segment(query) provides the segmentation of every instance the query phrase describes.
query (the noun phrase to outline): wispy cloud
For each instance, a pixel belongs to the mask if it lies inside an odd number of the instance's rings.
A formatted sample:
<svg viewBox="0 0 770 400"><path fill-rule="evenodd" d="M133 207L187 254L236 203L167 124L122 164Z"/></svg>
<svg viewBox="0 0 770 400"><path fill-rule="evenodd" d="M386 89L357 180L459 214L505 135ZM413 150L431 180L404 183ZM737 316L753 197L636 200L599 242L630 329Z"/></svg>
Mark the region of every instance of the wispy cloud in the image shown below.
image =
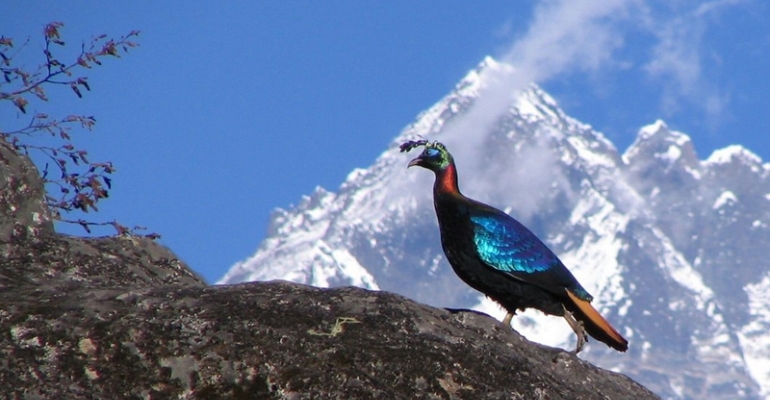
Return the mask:
<svg viewBox="0 0 770 400"><path fill-rule="evenodd" d="M477 103L471 111L447 130L446 137L450 141L454 138L468 139L468 130L488 130L509 105L512 97L531 83L543 84L552 79L576 73L590 73L594 75L618 69L628 70L659 88L661 113L665 116L675 115L683 107L696 107L711 121L718 121L729 103L729 97L704 75L704 64L714 59L705 42L706 34L711 24L718 20L719 14L750 1L744 0L715 0L706 2L693 0L664 1L660 0L542 0L536 4L532 20L525 30L497 59L513 68L486 69L484 79L486 84Z"/></svg>
<svg viewBox="0 0 770 400"><path fill-rule="evenodd" d="M651 51L652 57L644 66L645 72L651 77L664 82L665 89L663 103L665 109L671 113L677 110L676 102L681 97L691 97L697 89L698 83L702 80L701 71L701 57L698 43L701 39L703 32L702 26L692 24L688 18L679 17L658 25L655 34L658 38L658 43Z"/></svg>
<svg viewBox="0 0 770 400"><path fill-rule="evenodd" d="M718 125L729 103L729 95L703 75L705 63L713 63L715 58L710 54L705 38L712 23L718 20L719 14L737 6L748 4L746 0L715 0L706 2L697 2L688 8L689 2L670 4L658 13L666 17L655 18L654 23L650 23L645 27L658 40L650 52L650 59L646 61L643 68L649 78L662 87L661 110L668 117L680 111L683 106L694 106L700 109L711 126Z"/></svg>
<svg viewBox="0 0 770 400"><path fill-rule="evenodd" d="M695 11L696 16L701 17L711 13L721 11L721 10L732 6L748 4L750 2L747 0L712 0L714 1L709 1L699 4Z"/></svg>
<svg viewBox="0 0 770 400"><path fill-rule="evenodd" d="M486 160L484 143L486 136L476 133L489 131L511 104L513 97L532 83L542 83L558 76L576 71L596 71L612 62L614 52L624 44L623 26L625 22L643 10L644 2L640 0L558 0L554 1L541 1L535 8L532 20L524 34L514 41L497 59L503 62L502 66L484 69L482 78L483 86L474 106L460 118L453 121L442 133L441 139L464 157L466 170L475 171L485 168ZM554 160L542 157L537 166L529 165L523 169L541 171L541 175L550 170ZM548 176L548 182L559 181L559 176ZM495 193L500 188L487 188L489 193Z"/></svg>
<svg viewBox="0 0 770 400"><path fill-rule="evenodd" d="M446 125L440 137L462 161L462 167L470 176L487 173L496 168L500 175L510 171L527 171L523 176L500 176L507 182L523 191L548 192L547 185L570 186L555 166L559 159L545 156L522 160L511 156L510 165L488 166L489 150L488 135L479 133L489 132L511 105L513 97L533 83L543 84L553 79L583 73L599 76L603 73L621 70L658 87L661 94L661 112L669 117L679 111L679 107L697 108L714 124L724 112L730 97L720 93L717 85L708 81L704 69L707 31L723 12L747 1L739 0L718 0L705 2L692 0L665 1L661 0L543 0L536 4L532 19L524 31L497 58L503 65L485 69L481 79L484 84L472 108ZM469 181L467 185L469 195L511 198L511 194L503 185L484 186L483 182ZM515 204L524 215L538 204ZM539 181L524 178L537 174Z"/></svg>
<svg viewBox="0 0 770 400"><path fill-rule="evenodd" d="M638 0L564 0L540 2L535 11L534 18L525 35L512 44L509 51L503 55L502 60L515 66L523 81L542 82L562 73L576 69L583 70L595 70L601 68L611 60L613 52L624 44L620 23L629 19L644 3Z"/></svg>
<svg viewBox="0 0 770 400"><path fill-rule="evenodd" d="M536 6L532 20L524 34L513 42L497 59L513 68L489 68L483 71L485 84L473 109L447 129L444 136L450 143L454 138L469 140L468 131L488 130L501 114L507 110L513 96L533 83L543 83L559 75L575 71L589 71L603 68L612 61L613 52L623 45L623 23L644 8L644 2L640 0L560 0L556 1L542 1ZM466 141L462 143L467 147L475 145Z"/></svg>

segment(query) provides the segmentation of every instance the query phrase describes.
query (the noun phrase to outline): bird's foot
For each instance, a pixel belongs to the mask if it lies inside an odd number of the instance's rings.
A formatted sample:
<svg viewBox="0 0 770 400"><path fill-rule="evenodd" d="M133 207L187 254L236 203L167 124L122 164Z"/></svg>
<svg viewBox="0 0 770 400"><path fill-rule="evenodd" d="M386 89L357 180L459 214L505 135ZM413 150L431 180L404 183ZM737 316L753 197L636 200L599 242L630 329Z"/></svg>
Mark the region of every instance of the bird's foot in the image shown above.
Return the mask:
<svg viewBox="0 0 770 400"><path fill-rule="evenodd" d="M577 336L577 342L575 350L571 353L576 355L580 352L587 341L588 338L584 326L583 322L576 320L572 313L565 308L564 309L564 317Z"/></svg>
<svg viewBox="0 0 770 400"><path fill-rule="evenodd" d="M579 333L577 330L576 332L577 338L577 342L575 350L571 353L577 355L581 351L588 339L587 334L583 326L583 321L577 321Z"/></svg>
<svg viewBox="0 0 770 400"><path fill-rule="evenodd" d="M507 327L510 327L513 331L513 327L511 325L512 319L515 314L515 312L511 312L509 311L504 318L502 322L503 325Z"/></svg>

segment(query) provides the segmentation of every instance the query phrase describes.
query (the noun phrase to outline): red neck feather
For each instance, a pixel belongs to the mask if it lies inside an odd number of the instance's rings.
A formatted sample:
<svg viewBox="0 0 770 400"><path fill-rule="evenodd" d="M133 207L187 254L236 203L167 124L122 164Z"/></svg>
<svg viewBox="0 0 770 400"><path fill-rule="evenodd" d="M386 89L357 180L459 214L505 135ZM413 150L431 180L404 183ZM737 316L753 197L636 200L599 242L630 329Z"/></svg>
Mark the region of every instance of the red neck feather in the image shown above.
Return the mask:
<svg viewBox="0 0 770 400"><path fill-rule="evenodd" d="M444 194L459 194L457 175L456 169L454 164L450 164L444 169L436 172L436 179L434 185L434 192Z"/></svg>

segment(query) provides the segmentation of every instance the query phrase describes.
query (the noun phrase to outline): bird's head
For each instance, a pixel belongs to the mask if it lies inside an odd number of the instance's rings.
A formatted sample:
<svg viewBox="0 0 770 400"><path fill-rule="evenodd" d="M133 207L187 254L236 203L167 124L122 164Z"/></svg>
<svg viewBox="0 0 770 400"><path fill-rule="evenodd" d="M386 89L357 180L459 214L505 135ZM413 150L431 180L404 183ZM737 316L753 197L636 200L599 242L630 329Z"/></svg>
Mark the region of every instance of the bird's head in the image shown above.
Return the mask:
<svg viewBox="0 0 770 400"><path fill-rule="evenodd" d="M416 147L424 146L423 152L416 158L409 162L408 167L416 166L420 166L433 171L438 172L443 170L453 163L452 157L443 144L437 141L417 140L419 141L410 141L403 143L400 147L401 152L407 152Z"/></svg>

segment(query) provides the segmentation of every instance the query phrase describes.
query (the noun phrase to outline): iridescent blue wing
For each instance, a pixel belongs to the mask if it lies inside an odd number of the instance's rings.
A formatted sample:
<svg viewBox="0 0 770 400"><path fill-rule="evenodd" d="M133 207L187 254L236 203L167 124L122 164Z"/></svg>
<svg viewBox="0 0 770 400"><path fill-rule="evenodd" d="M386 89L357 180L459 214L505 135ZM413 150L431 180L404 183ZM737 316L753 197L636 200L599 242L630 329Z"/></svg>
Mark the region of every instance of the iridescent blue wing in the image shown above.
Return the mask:
<svg viewBox="0 0 770 400"><path fill-rule="evenodd" d="M541 240L522 224L501 211L494 209L477 209L472 212L470 217L473 227L473 237L478 256L488 266L522 281L536 285L555 292L563 291L563 288L570 288L581 294L589 295L585 291L558 258Z"/></svg>
<svg viewBox="0 0 770 400"><path fill-rule="evenodd" d="M560 263L557 257L529 230L512 218L502 218L498 215L491 214L470 217L474 226L474 241L480 258L488 265L502 272L509 272L528 273L543 272L553 268L557 268Z"/></svg>

